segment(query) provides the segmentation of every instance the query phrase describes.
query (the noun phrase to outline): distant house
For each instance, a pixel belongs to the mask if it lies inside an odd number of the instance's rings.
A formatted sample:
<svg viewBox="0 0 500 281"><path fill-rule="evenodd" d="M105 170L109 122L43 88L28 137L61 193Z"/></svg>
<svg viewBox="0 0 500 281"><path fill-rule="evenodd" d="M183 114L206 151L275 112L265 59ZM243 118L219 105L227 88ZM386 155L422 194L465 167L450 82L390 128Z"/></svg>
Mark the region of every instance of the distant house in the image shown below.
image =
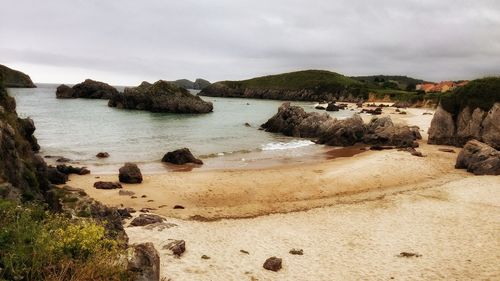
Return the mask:
<svg viewBox="0 0 500 281"><path fill-rule="evenodd" d="M437 84L429 83L423 83L425 84L421 84L417 85L416 90L421 90L427 93L428 92L430 92L436 85Z"/></svg>

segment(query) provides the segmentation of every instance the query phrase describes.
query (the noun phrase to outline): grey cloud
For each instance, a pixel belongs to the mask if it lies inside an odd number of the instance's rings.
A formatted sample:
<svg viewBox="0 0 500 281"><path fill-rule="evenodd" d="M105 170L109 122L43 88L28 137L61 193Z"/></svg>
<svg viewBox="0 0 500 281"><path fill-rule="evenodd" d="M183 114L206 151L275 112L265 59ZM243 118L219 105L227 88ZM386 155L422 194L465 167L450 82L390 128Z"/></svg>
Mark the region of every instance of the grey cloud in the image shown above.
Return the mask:
<svg viewBox="0 0 500 281"><path fill-rule="evenodd" d="M162 1L158 0L136 1L87 0L9 1L0 0L7 9L0 10L0 63L26 67L34 71L31 75L35 81L76 82L85 78L82 73L99 73L95 78L121 84L135 84L143 80L205 77L211 80L239 79L290 70L317 68L327 69L350 75L380 74L405 74L432 80L472 78L500 73L500 2L495 0L468 1L464 0L389 0L371 1L337 0L264 0ZM84 72L72 72L74 68L84 69Z"/></svg>

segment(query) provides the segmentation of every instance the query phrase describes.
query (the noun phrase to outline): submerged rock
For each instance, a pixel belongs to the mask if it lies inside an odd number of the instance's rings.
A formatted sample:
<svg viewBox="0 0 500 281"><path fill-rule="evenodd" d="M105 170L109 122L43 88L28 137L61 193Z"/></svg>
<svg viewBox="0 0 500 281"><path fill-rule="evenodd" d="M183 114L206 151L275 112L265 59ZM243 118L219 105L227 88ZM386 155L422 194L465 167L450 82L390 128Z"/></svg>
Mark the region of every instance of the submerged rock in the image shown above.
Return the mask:
<svg viewBox="0 0 500 281"><path fill-rule="evenodd" d="M108 158L110 156L108 152L100 152L96 154L96 157L99 158Z"/></svg>
<svg viewBox="0 0 500 281"><path fill-rule="evenodd" d="M188 148L183 148L170 152L166 153L162 159L162 162L166 162L178 165L182 165L188 163L192 163L201 165L203 164L202 160L195 158Z"/></svg>
<svg viewBox="0 0 500 281"><path fill-rule="evenodd" d="M277 272L278 271L282 268L282 259L280 258L274 257L270 257L264 262L263 267L264 269Z"/></svg>
<svg viewBox="0 0 500 281"><path fill-rule="evenodd" d="M119 181L123 183L130 183L134 184L137 183L141 183L143 179L142 176L141 172L137 165L132 163L125 163L125 165L119 169Z"/></svg>
<svg viewBox="0 0 500 281"><path fill-rule="evenodd" d="M475 174L476 175L500 175L500 152L494 148L484 143L482 143L476 140L471 140L465 145L463 149L459 154L456 163L455 167L459 169L467 169L467 171Z"/></svg>
<svg viewBox="0 0 500 281"><path fill-rule="evenodd" d="M212 112L213 106L211 102L207 102L203 100L198 96L191 95L188 90L166 81L161 80L152 84L145 82L141 83L138 87L130 88L126 88L124 92L113 94L107 106L128 109L147 110L154 112L187 113L207 113Z"/></svg>
<svg viewBox="0 0 500 281"><path fill-rule="evenodd" d="M128 269L132 274L132 281L160 281L160 257L158 251L154 247L153 243L147 242L149 243L136 244L131 246L128 251L129 251L127 259L128 259Z"/></svg>

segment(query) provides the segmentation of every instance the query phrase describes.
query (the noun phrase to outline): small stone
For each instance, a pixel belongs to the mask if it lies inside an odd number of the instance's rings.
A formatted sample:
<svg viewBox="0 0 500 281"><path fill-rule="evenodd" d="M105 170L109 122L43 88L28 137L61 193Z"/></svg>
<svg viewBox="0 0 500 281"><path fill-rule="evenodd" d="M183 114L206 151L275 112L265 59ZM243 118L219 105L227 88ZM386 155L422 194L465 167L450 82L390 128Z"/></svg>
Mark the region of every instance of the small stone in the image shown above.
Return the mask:
<svg viewBox="0 0 500 281"><path fill-rule="evenodd" d="M96 157L99 158L108 158L110 156L109 153L105 152L100 152L96 154Z"/></svg>
<svg viewBox="0 0 500 281"><path fill-rule="evenodd" d="M401 257L405 257L407 258L414 257L419 257L423 256L417 253L407 252L402 252L397 256Z"/></svg>
<svg viewBox="0 0 500 281"><path fill-rule="evenodd" d="M245 254L249 254L249 252L245 250L240 250L240 252Z"/></svg>
<svg viewBox="0 0 500 281"><path fill-rule="evenodd" d="M119 195L124 196L131 196L135 195L135 193L131 191L127 190L120 190L118 193Z"/></svg>
<svg viewBox="0 0 500 281"><path fill-rule="evenodd" d="M97 181L99 182L95 182L93 186L97 189L121 189L122 187L120 183L116 182L111 182Z"/></svg>
<svg viewBox="0 0 500 281"><path fill-rule="evenodd" d="M173 254L179 257L185 252L185 241L183 240L176 240L168 239L172 242L170 242L164 246L163 245L163 249L167 249L172 251Z"/></svg>
<svg viewBox="0 0 500 281"><path fill-rule="evenodd" d="M295 255L303 255L303 249L291 249L289 252L290 254Z"/></svg>
<svg viewBox="0 0 500 281"><path fill-rule="evenodd" d="M282 268L282 259L280 258L275 257L271 257L267 259L263 265L264 269L277 272L278 271Z"/></svg>
<svg viewBox="0 0 500 281"><path fill-rule="evenodd" d="M438 150L442 152L453 153L455 153L455 150L446 148L439 148Z"/></svg>
<svg viewBox="0 0 500 281"><path fill-rule="evenodd" d="M131 221L130 225L133 226L143 226L155 223L160 223L164 221L165 220L161 217L156 215L150 214L140 214L140 215Z"/></svg>
<svg viewBox="0 0 500 281"><path fill-rule="evenodd" d="M184 209L186 208L180 205L176 205L172 208L175 209Z"/></svg>
<svg viewBox="0 0 500 281"><path fill-rule="evenodd" d="M210 259L210 257L206 255L202 255L201 258L201 259L205 259L206 260Z"/></svg>

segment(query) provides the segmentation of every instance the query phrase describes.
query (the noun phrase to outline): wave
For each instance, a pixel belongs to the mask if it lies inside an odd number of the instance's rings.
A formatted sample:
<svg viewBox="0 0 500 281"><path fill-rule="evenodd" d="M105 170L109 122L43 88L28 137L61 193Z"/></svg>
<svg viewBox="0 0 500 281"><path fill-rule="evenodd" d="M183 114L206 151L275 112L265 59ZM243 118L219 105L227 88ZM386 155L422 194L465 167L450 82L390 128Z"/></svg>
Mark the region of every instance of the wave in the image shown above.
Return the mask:
<svg viewBox="0 0 500 281"><path fill-rule="evenodd" d="M309 140L295 140L297 141L283 142L275 142L262 145L262 150L265 151L280 150L293 149L308 146L316 143Z"/></svg>

